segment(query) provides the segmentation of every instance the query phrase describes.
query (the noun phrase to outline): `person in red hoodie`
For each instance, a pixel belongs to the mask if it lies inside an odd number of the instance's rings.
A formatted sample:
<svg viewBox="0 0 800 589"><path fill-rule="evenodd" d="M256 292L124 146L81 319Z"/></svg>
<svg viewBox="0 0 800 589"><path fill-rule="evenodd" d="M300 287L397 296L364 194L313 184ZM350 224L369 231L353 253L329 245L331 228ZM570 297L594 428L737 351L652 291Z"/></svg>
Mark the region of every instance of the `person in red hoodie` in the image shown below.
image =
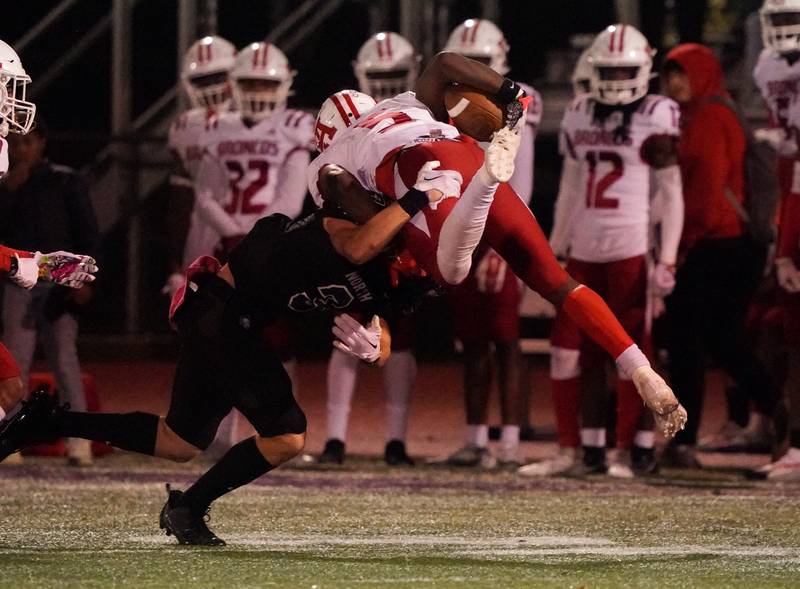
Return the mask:
<svg viewBox="0 0 800 589"><path fill-rule="evenodd" d="M743 331L745 315L764 268L766 251L750 239L731 200L744 201L744 173L745 135L724 85L720 63L710 49L699 43L680 44L668 53L662 71L662 83L666 94L681 105L681 137L679 155L685 202L685 218L674 293L666 300L668 313L666 323L672 385L681 392L689 413L696 416L676 438L665 456L666 460L684 466L697 466L694 455L701 410L707 360L710 355L750 398L755 410L746 431L754 434L768 428L778 395L778 390L771 377L746 344Z"/></svg>

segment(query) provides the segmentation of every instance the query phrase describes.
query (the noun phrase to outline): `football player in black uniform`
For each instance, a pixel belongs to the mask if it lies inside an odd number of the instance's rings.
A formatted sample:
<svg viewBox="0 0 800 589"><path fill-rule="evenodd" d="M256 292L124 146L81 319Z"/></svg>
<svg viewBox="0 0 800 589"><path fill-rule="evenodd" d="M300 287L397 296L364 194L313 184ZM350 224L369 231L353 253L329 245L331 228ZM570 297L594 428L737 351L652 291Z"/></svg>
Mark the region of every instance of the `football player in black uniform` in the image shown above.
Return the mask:
<svg viewBox="0 0 800 589"><path fill-rule="evenodd" d="M171 315L182 343L167 416L141 412L120 414L72 412L58 405L44 392L34 393L0 435L0 460L25 446L61 437L74 437L105 442L122 449L184 462L198 456L212 441L219 423L234 406L250 421L258 434L234 446L186 491L169 490L160 518L160 526L183 544L225 545L205 524L204 517L214 499L248 483L299 454L303 450L307 419L293 396L291 382L279 359L261 335L262 329L285 313L336 312L334 331L337 347L370 363L382 364L389 357L390 337L380 316L390 312L392 303L408 304L408 291L421 292L418 279L408 288L393 288L389 270L392 257L392 241L404 224L425 205L453 193L458 181L454 172L422 170L413 189L394 203L360 189L354 178L336 166L328 166L321 178L330 199L321 210L295 223L279 214L262 219L231 253L228 264L220 268L212 258L202 258L188 270L186 283L173 300ZM347 311L373 318L366 327L342 312ZM357 203L345 207L334 199L358 193Z"/></svg>

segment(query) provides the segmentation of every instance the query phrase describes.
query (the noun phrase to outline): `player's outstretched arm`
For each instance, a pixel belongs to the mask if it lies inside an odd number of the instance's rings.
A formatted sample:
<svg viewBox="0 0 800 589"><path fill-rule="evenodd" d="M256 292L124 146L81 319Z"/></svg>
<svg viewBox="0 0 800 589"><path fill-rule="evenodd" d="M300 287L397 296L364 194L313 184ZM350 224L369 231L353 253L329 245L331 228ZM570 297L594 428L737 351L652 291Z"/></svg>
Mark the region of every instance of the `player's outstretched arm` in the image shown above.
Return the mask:
<svg viewBox="0 0 800 589"><path fill-rule="evenodd" d="M507 96L503 96L503 91L511 82L484 64L455 53L447 52L441 52L433 57L417 81L415 89L416 97L431 110L438 121L447 122L449 119L444 100L445 91L449 85L456 83L470 86L490 96L497 96L503 104L510 102L517 97L517 88L506 92Z"/></svg>
<svg viewBox="0 0 800 589"><path fill-rule="evenodd" d="M456 196L460 193L462 178L459 172L448 170L437 170L438 161L427 162L420 171L414 187L402 197L385 208L376 205L376 201L357 181L350 173L338 166L329 165L322 168L319 185L324 199L332 201L352 215L353 221L328 217L322 222L337 252L356 265L366 263L385 249L409 220L425 207L448 196ZM355 215L346 205L357 203L368 203L355 210Z"/></svg>

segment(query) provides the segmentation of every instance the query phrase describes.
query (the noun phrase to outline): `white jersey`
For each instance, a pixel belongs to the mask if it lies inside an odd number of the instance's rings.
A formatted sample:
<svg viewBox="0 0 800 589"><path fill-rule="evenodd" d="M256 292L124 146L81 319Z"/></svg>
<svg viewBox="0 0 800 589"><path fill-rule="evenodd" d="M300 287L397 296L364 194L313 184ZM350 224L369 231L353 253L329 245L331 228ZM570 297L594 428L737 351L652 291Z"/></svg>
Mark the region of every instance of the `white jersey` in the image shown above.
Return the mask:
<svg viewBox="0 0 800 589"><path fill-rule="evenodd" d="M454 126L437 121L429 109L417 99L413 91L409 91L382 101L358 119L352 127L338 131L330 146L311 163L308 170L308 187L317 205L322 206L322 199L317 185L318 171L327 164L337 164L355 176L364 187L372 191L377 191L376 170L387 155L397 149L417 143L438 139L452 139L458 137L460 133Z"/></svg>
<svg viewBox="0 0 800 589"><path fill-rule="evenodd" d="M9 165L8 152L8 144L5 138L0 137L0 179L7 173Z"/></svg>
<svg viewBox="0 0 800 589"><path fill-rule="evenodd" d="M754 80L768 106L773 124L788 130L789 109L797 102L800 95L800 60L790 65L786 59L769 49L764 49L759 56L757 63L753 71Z"/></svg>
<svg viewBox="0 0 800 589"><path fill-rule="evenodd" d="M203 143L207 135L209 122L215 114L213 110L199 107L187 110L178 116L171 126L168 135L168 146L181 165L188 178L194 178L203 153Z"/></svg>
<svg viewBox="0 0 800 589"><path fill-rule="evenodd" d="M295 109L285 109L270 116L250 127L245 124L241 115L235 112L220 113L211 123L204 144L205 150L225 166L229 177L229 191L221 205L228 214L236 220L246 234L258 220L267 215L282 213L294 218L302 209L305 193L286 194L280 188L282 177L282 168L291 154L299 150L308 156L312 148L314 136L314 118L309 114Z"/></svg>
<svg viewBox="0 0 800 589"><path fill-rule="evenodd" d="M575 185L583 187L584 194L575 202L577 207L570 245L570 258L589 262L609 262L645 254L648 248L648 238L650 207L650 165L642 159L642 146L650 136L679 135L679 106L673 101L660 95L647 95L632 115L627 137L615 136L614 132L622 122L622 112L616 111L601 124L594 121L595 101L589 97L577 97L565 113L561 126L560 145L563 154L579 162L581 178Z"/></svg>

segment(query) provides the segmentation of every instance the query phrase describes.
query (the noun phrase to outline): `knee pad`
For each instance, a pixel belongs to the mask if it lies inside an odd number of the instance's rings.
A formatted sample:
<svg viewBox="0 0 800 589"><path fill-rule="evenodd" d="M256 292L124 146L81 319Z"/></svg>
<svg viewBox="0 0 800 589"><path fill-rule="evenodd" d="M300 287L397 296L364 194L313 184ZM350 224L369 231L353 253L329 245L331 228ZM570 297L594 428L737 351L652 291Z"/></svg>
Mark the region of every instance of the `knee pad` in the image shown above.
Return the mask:
<svg viewBox="0 0 800 589"><path fill-rule="evenodd" d="M576 349L571 349L556 347L551 347L550 376L555 380L566 380L579 377L581 373L580 362L580 351Z"/></svg>

